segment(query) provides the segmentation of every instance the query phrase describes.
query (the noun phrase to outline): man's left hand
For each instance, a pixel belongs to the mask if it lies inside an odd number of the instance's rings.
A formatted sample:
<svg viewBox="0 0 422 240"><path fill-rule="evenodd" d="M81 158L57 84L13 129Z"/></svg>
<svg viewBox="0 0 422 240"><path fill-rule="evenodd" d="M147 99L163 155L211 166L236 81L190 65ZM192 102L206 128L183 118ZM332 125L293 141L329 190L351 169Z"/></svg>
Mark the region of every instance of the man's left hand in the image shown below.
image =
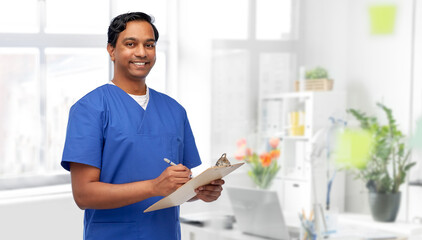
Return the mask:
<svg viewBox="0 0 422 240"><path fill-rule="evenodd" d="M197 193L196 198L199 199L203 200L205 202L211 202L217 200L220 196L223 189L222 186L225 182L224 180L220 179L219 180L215 180L210 183L210 184L202 186L196 189L195 188L196 195Z"/></svg>

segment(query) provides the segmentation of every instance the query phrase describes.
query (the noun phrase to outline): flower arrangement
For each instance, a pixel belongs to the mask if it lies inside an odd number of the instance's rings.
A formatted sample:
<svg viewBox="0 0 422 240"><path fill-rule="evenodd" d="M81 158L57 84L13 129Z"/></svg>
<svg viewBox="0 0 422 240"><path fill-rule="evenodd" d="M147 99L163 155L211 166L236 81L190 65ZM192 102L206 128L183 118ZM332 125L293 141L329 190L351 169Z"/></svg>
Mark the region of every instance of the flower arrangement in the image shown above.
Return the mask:
<svg viewBox="0 0 422 240"><path fill-rule="evenodd" d="M246 139L240 139L237 143L237 153L235 154L235 158L240 161L243 160L250 166L250 170L248 172L249 176L258 187L262 189L266 189L270 186L272 181L280 169L277 159L279 158L280 154L280 149L278 148L279 142L279 138L271 138L268 143L269 151L264 152L259 155L252 151L252 149L248 147Z"/></svg>

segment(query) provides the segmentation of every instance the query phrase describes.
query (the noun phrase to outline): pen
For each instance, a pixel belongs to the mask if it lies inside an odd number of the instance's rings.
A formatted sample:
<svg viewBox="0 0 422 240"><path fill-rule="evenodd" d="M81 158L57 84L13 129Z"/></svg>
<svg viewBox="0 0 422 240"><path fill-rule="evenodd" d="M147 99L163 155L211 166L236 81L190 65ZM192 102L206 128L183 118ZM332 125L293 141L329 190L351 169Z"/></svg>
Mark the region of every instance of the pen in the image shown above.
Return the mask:
<svg viewBox="0 0 422 240"><path fill-rule="evenodd" d="M164 161L173 166L176 166L176 164L170 160L166 158L164 158Z"/></svg>

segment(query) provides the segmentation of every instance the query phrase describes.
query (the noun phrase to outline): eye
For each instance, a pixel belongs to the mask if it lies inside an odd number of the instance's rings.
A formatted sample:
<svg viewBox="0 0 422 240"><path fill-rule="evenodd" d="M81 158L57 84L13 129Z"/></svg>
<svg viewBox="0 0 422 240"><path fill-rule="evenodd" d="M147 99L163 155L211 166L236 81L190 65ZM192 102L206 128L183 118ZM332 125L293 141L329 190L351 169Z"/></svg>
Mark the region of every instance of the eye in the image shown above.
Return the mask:
<svg viewBox="0 0 422 240"><path fill-rule="evenodd" d="M155 43L149 43L145 45L147 48L154 48L155 47Z"/></svg>
<svg viewBox="0 0 422 240"><path fill-rule="evenodd" d="M125 44L127 45L125 46L131 47L135 46L135 43L131 42L129 42Z"/></svg>

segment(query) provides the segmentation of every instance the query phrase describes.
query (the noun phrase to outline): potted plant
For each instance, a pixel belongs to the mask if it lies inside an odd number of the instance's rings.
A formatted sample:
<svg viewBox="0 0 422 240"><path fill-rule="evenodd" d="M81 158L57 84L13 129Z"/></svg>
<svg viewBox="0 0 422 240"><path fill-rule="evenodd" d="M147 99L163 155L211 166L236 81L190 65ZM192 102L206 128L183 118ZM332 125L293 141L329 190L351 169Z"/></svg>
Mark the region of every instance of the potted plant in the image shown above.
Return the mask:
<svg viewBox="0 0 422 240"><path fill-rule="evenodd" d="M328 71L324 68L320 67L316 67L316 68L306 71L305 76L305 80L303 83L303 90L308 91L327 91L332 90L333 84L333 80L329 79ZM295 85L296 91L300 91L300 81L296 81Z"/></svg>
<svg viewBox="0 0 422 240"><path fill-rule="evenodd" d="M348 109L347 112L355 117L360 123L360 127L370 133L372 143L369 152L369 158L365 165L360 168L354 168L356 177L361 179L365 182L369 192L369 202L373 218L377 221L390 222L395 221L399 209L401 196L400 187L405 181L407 172L417 163L409 161L410 150L406 149L405 144L405 137L398 127L392 113L391 109L380 103L376 105L381 108L385 113L388 121L387 125L381 125L376 117L370 117L358 110L354 109Z"/></svg>
<svg viewBox="0 0 422 240"><path fill-rule="evenodd" d="M326 79L328 78L328 74L327 70L321 67L315 67L317 68L306 71L306 76L305 74L306 79Z"/></svg>

